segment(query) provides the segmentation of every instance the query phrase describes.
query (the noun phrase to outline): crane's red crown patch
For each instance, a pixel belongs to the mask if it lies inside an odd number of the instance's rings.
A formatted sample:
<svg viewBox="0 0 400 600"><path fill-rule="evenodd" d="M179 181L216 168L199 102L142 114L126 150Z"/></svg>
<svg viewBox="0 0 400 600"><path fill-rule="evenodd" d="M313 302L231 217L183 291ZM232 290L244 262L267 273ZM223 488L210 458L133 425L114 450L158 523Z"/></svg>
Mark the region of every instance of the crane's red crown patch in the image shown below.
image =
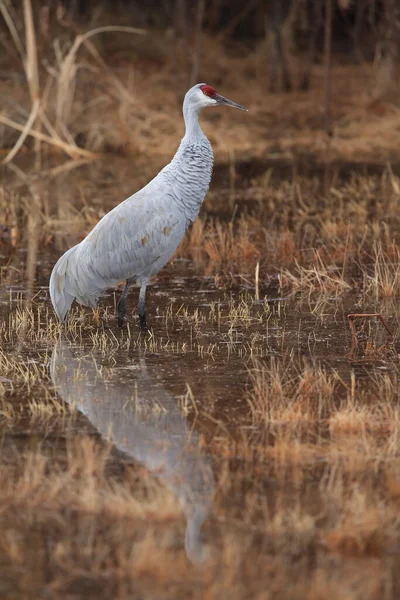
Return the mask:
<svg viewBox="0 0 400 600"><path fill-rule="evenodd" d="M208 85L204 85L200 87L204 95L212 97L216 95L216 93L215 89Z"/></svg>

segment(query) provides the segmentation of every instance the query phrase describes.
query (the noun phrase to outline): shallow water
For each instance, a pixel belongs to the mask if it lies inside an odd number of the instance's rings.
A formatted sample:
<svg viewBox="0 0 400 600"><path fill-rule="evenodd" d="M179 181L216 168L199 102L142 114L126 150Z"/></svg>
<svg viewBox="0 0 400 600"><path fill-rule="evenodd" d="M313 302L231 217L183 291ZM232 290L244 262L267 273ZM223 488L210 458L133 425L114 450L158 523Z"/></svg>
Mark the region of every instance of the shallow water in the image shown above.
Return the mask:
<svg viewBox="0 0 400 600"><path fill-rule="evenodd" d="M262 288L262 300L256 300L251 275L244 276L242 284L236 284L232 290L217 290L213 277L197 277L189 261L180 259L166 266L155 280L149 283L147 301L150 331L145 333L138 328L135 312L138 290L134 287L128 299L128 324L121 332L115 325L115 309L120 291L109 292L101 301L100 317L94 322L91 309L75 309L82 324L78 342L89 350L104 343L100 338L103 333L113 349L114 368L125 370L136 361L138 352L144 352L147 360L154 362L175 397L180 397L187 383L201 404L209 401L220 419L223 414L228 428L237 412L244 414L248 407L243 397L248 381L248 369L253 359L274 356L281 359L294 358L300 365L304 360L334 368L347 383L353 371L360 377L369 377L373 371L393 370L392 360L397 354L397 344L389 344L387 353L363 355L362 351L351 355L351 337L346 314L365 312L382 314L396 335L399 322L399 307L397 301L376 302L351 294L334 297L314 296L309 298L299 295L282 297L276 287ZM12 255L3 273L0 294L0 315L5 328L27 299L24 277L27 272L26 250L22 248ZM36 265L33 298L30 306L38 315L38 328L45 328L49 318L55 319L48 294L48 278L58 253L41 251ZM388 336L377 320L360 321L376 346L388 344ZM36 361L37 350L51 354L53 346L21 341L17 349ZM77 335L68 341L75 347ZM8 349L15 351L11 342Z"/></svg>
<svg viewBox="0 0 400 600"><path fill-rule="evenodd" d="M310 452L302 458L305 471L283 481L263 454L266 447L275 449L294 425L279 419L254 419L250 398L254 386L250 372L261 364L284 364L294 379L306 364L336 373L340 382L334 399L338 405L353 392L354 380L367 391L384 372L399 384L398 342L390 343L379 322L372 320L358 325L361 346L354 351L346 314L357 312L381 312L398 339L399 307L396 302L375 302L350 293L339 297L282 297L276 285L261 286L261 300L256 300L252 274L247 274L229 290L217 289L213 277L198 277L189 262L175 259L148 288L149 332L139 330L135 313L137 290L132 290L128 303L128 322L121 332L115 325L115 310L119 289L104 296L98 314L88 309L74 308L68 325L59 332L49 300L47 282L57 255L65 246L78 240L83 231L65 232L57 237L58 252L38 249L33 281L27 282L30 252L25 248L9 251L2 249L4 265L0 295L2 353L22 369L8 368L3 359L0 382L4 391L1 466L9 468L36 451L46 454L52 466L65 470L72 442L84 437L94 438L100 447L111 447L105 468L106 474L129 487L134 469L137 487L153 478L175 500L183 525L177 534L175 517L166 525L172 536L168 547L184 552L191 564L200 565L220 553L223 535L232 535L244 548L246 543L259 554L267 536L267 523L283 504L291 507L301 497L302 508L314 516L322 507L320 484L327 460L320 448L330 435L325 416L298 429L296 441ZM96 166L86 166L74 179L72 189L92 197L94 190L99 190L98 205L111 205L115 198L115 174L102 171L102 181L96 180ZM55 186L57 202L65 191L66 179ZM242 181L252 177L243 165ZM366 351L367 340L375 342L372 350ZM222 170L217 176L223 182L227 173ZM73 208L64 205L65 216Z"/></svg>

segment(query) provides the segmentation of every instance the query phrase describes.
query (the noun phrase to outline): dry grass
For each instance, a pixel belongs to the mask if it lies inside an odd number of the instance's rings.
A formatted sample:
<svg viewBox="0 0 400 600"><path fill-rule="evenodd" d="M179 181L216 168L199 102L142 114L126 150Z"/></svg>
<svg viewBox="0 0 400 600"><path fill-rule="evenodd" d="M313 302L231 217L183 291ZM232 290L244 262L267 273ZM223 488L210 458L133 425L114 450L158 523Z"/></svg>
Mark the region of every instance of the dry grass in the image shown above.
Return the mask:
<svg viewBox="0 0 400 600"><path fill-rule="evenodd" d="M109 306L100 314L76 309L64 331L78 357L69 386L83 385L84 395L71 398L75 403L65 404L51 386L48 372L51 351L61 331L38 299L28 309L22 297L10 297L9 320L0 330L3 351L0 362L3 386L0 390L0 411L3 418L4 451L0 467L0 520L3 533L0 558L4 573L1 590L4 598L26 594L70 598L114 597L216 598L227 593L236 599L272 597L335 598L338 589L343 597L374 600L397 597L398 485L400 423L398 377L394 360L386 374L357 375L347 364L337 370L309 355L305 361L299 354L309 334L301 319L285 333L292 307L262 305L249 293L238 296L219 291L220 301L197 306L171 301L159 309L155 330L145 336L133 327L124 332L99 327L115 316ZM187 423L189 439L198 434L200 449L212 457L215 483L212 504L202 529L204 560L202 566L189 562L184 546L186 519L179 498L159 480L161 470L149 470L118 455L107 440L88 431L88 420L80 414L79 403L93 394L93 410L86 413L91 422L111 393L118 401L116 383L132 390L132 399L123 410L148 419L167 419L170 411L157 401L161 389L176 399L176 408ZM141 361L148 363L143 382L156 398L149 411L140 391ZM36 442L18 443L11 432L34 430ZM241 400L241 408L232 421L233 397ZM222 395L230 410L225 414L218 401ZM289 352L293 330L298 344ZM105 396L102 385L110 386Z"/></svg>
<svg viewBox="0 0 400 600"><path fill-rule="evenodd" d="M24 0L24 11L11 10L9 3L2 1L0 6L5 23L5 44L13 46L9 55L19 55L20 62L10 65L17 74L22 72L27 82L27 95L17 78L3 83L3 95L7 97L7 113L0 117L6 127L22 131L12 141L12 158L31 135L40 142L36 147L37 152L61 151L74 158L94 158L97 153L111 150L127 153L135 158L156 153L165 160L181 134L180 101L187 85L179 69L179 41L166 32L153 30L143 37L143 29L109 24L111 15L94 16L95 28L79 31L77 25L64 18L61 11L42 10L33 20L30 0ZM243 156L275 156L291 157L297 153L318 158L328 156L330 160L385 161L397 153L396 130L399 118L399 107L377 94L374 65L336 64L333 69L334 89L332 109L335 128L334 138L328 144L323 131L323 67L314 65L313 85L309 93L267 94L266 51L263 43L251 49L241 46L227 49L223 38L204 33L199 78L210 82L251 109L251 119L243 119L231 113L216 114L206 128L218 153L231 163ZM9 130L5 135L8 142L11 138ZM234 197L235 185L229 190ZM4 68L11 67L3 60ZM122 17L116 14L115 21Z"/></svg>
<svg viewBox="0 0 400 600"><path fill-rule="evenodd" d="M165 597L215 598L226 590L235 598L265 598L265 585L276 595L288 597L334 597L339 588L343 597L379 599L390 581L393 588L385 596L395 599L398 582L394 558L400 533L397 523L399 488L397 473L399 457L394 441L399 432L398 407L385 412L382 402L381 409L365 407L362 414L352 415L348 406L332 410L330 421L332 441L305 442L299 428L280 435L276 431L273 444L255 444L246 437L230 448L231 441L221 431L212 451L219 457L212 534L207 543L208 553L202 572L187 562L182 548L183 524L178 504L149 474L137 467L127 467L116 477L110 473L109 450L84 437L68 444L62 469L56 468L43 451L28 452L23 463L1 471L8 483L1 486L0 499L3 531L2 562L8 575L3 580L4 593L57 593L66 597L71 593L93 597L100 592L117 597L161 594ZM327 377L307 370L297 376L296 391L304 395L326 386ZM293 423L293 416L282 411L279 391L263 400L271 404L278 402L279 419L273 424L282 427L286 418ZM309 419L310 403L294 399L300 419ZM26 567L33 559L31 547L35 548L35 579L30 578ZM230 462L229 455L247 457L241 466ZM275 379L285 380L286 372L275 366ZM15 577L21 565L25 565L24 577ZM341 415L345 415L349 424L343 429ZM372 420L375 424L373 436L367 426ZM319 487L314 486L313 477L319 478ZM385 383L378 386L378 392L387 387ZM235 516L238 501L242 510ZM41 550L50 546L51 552Z"/></svg>
<svg viewBox="0 0 400 600"><path fill-rule="evenodd" d="M372 273L366 269L364 271L364 293L369 294L376 298L389 298L395 296L399 296L400 292L400 252L398 247L394 243L385 250L380 242L374 245L373 254L373 264Z"/></svg>
<svg viewBox="0 0 400 600"><path fill-rule="evenodd" d="M182 134L180 84L173 85L175 40L152 31L151 46L130 35L128 61L119 45L127 29L119 27L119 39L101 23L80 33L69 23L56 22L46 39L44 25L35 30L29 0L25 0L24 22L19 23L9 3L0 1L9 39L21 57L14 67L27 80L0 82L6 112L0 117L3 153L8 166L0 192L0 250L3 260L1 271L0 376L1 455L0 466L0 597L104 598L294 599L394 600L400 596L399 560L400 436L397 299L400 292L400 182L390 163L374 172L325 173L317 166L325 160L388 161L397 152L399 107L367 94L374 89L372 67L336 64L333 109L335 134L328 147L322 131L322 71L316 66L312 92L267 96L261 83L265 68L261 47L236 57L214 38L205 36L201 77L250 109L249 118L227 111L204 116L204 129L213 143L217 162L213 182L201 214L149 296L153 329L143 334L132 321L122 332L115 328L116 293L94 311L75 306L65 327L57 323L46 298L49 267L64 247L82 239L105 212L147 182L170 157ZM175 483L183 496L165 482L159 456L162 435L151 446L153 462L135 461L112 447L112 425L129 423L129 416L147 418L146 428L176 413L178 417L172 430L175 440L183 427L185 448L195 441L212 466L215 487L202 529L203 563L190 562L185 547L188 499L199 498L200 490L189 485L186 471ZM67 403L53 387L50 372L52 352L61 335L67 338L77 356L66 380L71 397ZM375 323L358 323L359 347L351 356L346 314L357 311L382 313L395 333L390 343ZM107 429L95 425L106 402L118 403L127 389L128 399L121 411L107 413ZM318 163L307 178L287 169L294 156ZM54 154L60 150L72 159L60 164ZM140 383L151 397L150 408L140 393ZM88 164L99 153L108 154L96 164ZM188 280L188 262L192 273L203 278ZM92 398L90 410L79 405ZM129 438L128 428L119 447Z"/></svg>
<svg viewBox="0 0 400 600"><path fill-rule="evenodd" d="M257 364L251 371L252 391L248 397L248 401L251 411L253 421L257 423L288 423L292 422L294 426L301 426L303 421L308 422L323 419L329 410L334 399L338 378L333 374L328 374L320 367L304 366L300 373L295 371L296 366L291 360L285 365L272 359L271 366Z"/></svg>
<svg viewBox="0 0 400 600"><path fill-rule="evenodd" d="M79 147L69 129L72 113L78 68L77 55L81 45L86 45L93 58L107 71L107 67L89 40L95 35L107 32L143 34L146 32L133 27L103 26L76 36L70 47L65 50L57 39L53 41L56 52L56 64L47 69L46 81L41 91L39 78L38 49L31 0L24 0L24 34L26 50L18 32L17 16L3 0L0 5L0 10L16 48L20 52L25 76L29 90L32 104L29 116L24 126L21 125L4 115L0 115L0 122L22 133L3 161L6 165L17 155L28 136L35 138L35 152L37 156L37 166L40 166L41 141L62 150L72 157L93 159L97 156L92 152ZM123 97L129 100L129 93L115 75L109 73L110 79ZM48 116L49 108L54 106L55 123L52 123ZM43 125L47 133L41 131ZM35 123L39 125L34 129Z"/></svg>
<svg viewBox="0 0 400 600"><path fill-rule="evenodd" d="M288 289L293 293L300 292L304 292L309 296L316 293L320 295L334 297L342 294L351 289L351 285L347 282L340 271L338 266L325 264L324 260L319 252L316 251L310 262L316 266L303 267L295 260L295 268L291 271L286 269L281 272L280 277L280 286L283 292Z"/></svg>

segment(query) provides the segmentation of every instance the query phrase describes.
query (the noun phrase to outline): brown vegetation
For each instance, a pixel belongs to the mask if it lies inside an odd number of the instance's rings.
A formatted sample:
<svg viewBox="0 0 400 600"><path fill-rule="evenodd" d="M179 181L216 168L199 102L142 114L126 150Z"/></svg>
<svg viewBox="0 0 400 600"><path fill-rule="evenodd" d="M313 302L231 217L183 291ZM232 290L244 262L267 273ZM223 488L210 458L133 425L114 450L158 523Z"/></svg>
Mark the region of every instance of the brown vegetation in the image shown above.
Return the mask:
<svg viewBox="0 0 400 600"><path fill-rule="evenodd" d="M192 39L195 50L186 64L187 40L174 30L127 27L116 9L115 27L104 13L93 11L91 25L74 24L65 8L33 11L29 0L19 6L0 0L6 54L0 60L2 183L0 187L0 315L0 404L2 452L0 462L0 597L103 598L296 599L393 600L399 596L400 413L399 408L400 183L397 162L399 109L394 81L381 85L382 69L396 55L393 48L372 63L343 61L331 56L332 98L328 99L322 63L312 66L311 90L269 94L265 51L277 30L248 45L228 38L229 25L218 34L202 26L206 4L198 1ZM200 214L173 260L150 289L152 329L144 334L131 321L123 331L115 329L116 289L94 311L75 306L65 327L57 322L47 299L47 282L56 254L83 238L105 212L148 181L170 157L182 136L181 101L189 80L196 75L251 109L248 116L210 110L201 120L215 150L216 164L212 186ZM106 432L94 425L105 399L121 401L121 388L131 394L118 415L123 423L147 412L161 422L177 410L188 447L197 436L201 452L210 459L215 484L202 529L203 562L190 561L184 542L188 504L201 493L184 479L174 483L186 490L184 500L163 482L163 466L155 458L152 467L122 451L112 438L115 421L109 413ZM72 396L67 402L52 378L54 348L63 339L76 355L66 381ZM289 48L293 13L280 22L289 46L282 81L294 88L302 81L305 54ZM347 314L380 314L392 333L390 337L378 319L357 319L349 332ZM325 134L326 99L329 103L332 139ZM140 394L140 383L149 386L150 406ZM160 392L172 400L166 409L160 400ZM91 396L92 412L79 408Z"/></svg>

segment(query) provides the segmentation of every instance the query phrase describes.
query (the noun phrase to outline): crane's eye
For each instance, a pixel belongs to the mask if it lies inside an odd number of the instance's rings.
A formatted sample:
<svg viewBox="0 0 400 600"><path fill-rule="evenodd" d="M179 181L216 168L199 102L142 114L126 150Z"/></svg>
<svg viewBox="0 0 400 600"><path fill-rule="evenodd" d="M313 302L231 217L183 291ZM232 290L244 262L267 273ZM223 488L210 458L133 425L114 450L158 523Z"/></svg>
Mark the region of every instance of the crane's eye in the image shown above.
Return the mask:
<svg viewBox="0 0 400 600"><path fill-rule="evenodd" d="M216 95L216 93L215 89L210 86L206 85L200 87L201 91L202 89L203 94L207 96L212 97Z"/></svg>

